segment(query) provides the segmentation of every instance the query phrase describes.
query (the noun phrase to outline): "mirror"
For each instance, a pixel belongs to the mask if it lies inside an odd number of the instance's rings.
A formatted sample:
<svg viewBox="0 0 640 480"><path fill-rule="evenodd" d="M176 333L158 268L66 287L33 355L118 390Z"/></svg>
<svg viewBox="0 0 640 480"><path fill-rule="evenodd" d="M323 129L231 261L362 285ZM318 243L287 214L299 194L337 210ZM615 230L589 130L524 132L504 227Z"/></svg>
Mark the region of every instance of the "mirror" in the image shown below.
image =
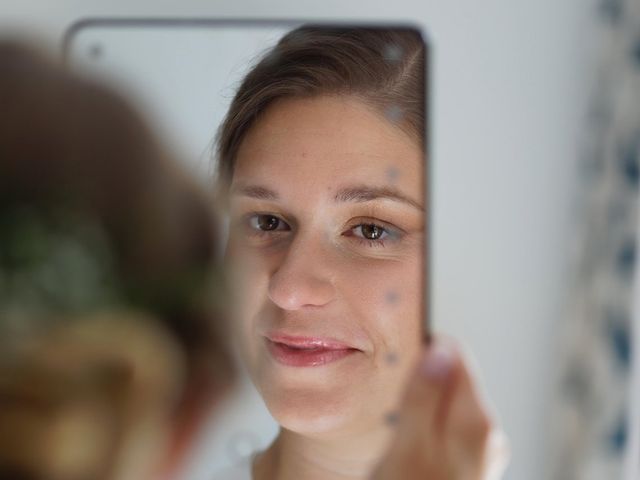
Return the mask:
<svg viewBox="0 0 640 480"><path fill-rule="evenodd" d="M300 22L150 21L113 20L80 22L67 35L66 54L70 67L108 78L133 101L179 157L186 159L203 181L213 187L228 228L224 257L233 280L234 340L248 377L203 435L202 456L184 478L199 478L250 460L253 454L275 444L284 461L298 446L328 444L354 456L383 449L396 416L395 409L428 329L429 174L427 95L428 48L419 29L407 26L363 25L311 25Z"/></svg>

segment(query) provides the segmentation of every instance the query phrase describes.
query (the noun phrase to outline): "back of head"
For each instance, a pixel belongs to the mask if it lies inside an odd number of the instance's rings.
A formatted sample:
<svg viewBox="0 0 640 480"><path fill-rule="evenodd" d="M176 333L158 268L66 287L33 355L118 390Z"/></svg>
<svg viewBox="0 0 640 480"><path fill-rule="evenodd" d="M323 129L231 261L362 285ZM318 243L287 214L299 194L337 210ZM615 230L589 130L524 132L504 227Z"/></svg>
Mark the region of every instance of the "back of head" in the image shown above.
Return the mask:
<svg viewBox="0 0 640 480"><path fill-rule="evenodd" d="M165 154L134 110L115 93L63 70L35 50L8 41L0 42L0 311L0 478L66 479L129 478L124 473L135 462L131 447L141 454L161 419L181 424L184 411L201 404L202 396L226 388L233 372L224 334L224 283L217 256L217 233L210 199Z"/></svg>

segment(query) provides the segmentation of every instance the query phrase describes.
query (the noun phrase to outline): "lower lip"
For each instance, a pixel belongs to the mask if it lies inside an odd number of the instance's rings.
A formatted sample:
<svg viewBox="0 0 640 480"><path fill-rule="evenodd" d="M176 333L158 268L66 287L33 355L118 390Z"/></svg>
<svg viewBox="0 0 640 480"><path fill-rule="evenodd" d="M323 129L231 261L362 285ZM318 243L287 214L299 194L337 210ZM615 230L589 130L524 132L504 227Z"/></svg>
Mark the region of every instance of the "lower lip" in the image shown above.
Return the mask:
<svg viewBox="0 0 640 480"><path fill-rule="evenodd" d="M292 347L266 339L267 346L274 359L280 363L288 366L301 367L309 367L325 365L334 362L358 352L358 350L350 348L340 349L317 348L311 349L301 349Z"/></svg>

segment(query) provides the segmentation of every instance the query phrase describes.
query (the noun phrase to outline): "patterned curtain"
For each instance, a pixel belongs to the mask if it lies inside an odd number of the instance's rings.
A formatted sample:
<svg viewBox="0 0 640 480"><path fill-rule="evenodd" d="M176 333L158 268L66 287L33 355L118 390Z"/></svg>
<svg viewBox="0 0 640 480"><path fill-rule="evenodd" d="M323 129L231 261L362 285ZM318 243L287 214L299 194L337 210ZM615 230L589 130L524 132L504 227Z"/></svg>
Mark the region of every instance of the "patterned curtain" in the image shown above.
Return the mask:
<svg viewBox="0 0 640 480"><path fill-rule="evenodd" d="M598 12L601 38L598 69L587 118L579 171L580 187L577 203L574 273L570 306L561 339L563 355L560 373L560 396L555 413L554 437L558 442L552 467L552 478L559 480L610 480L638 478L638 469L628 467L638 463L640 452L629 451L631 431L630 422L635 405L630 401L633 351L632 326L639 312L634 312L634 272L637 245L640 132L640 0L600 0Z"/></svg>

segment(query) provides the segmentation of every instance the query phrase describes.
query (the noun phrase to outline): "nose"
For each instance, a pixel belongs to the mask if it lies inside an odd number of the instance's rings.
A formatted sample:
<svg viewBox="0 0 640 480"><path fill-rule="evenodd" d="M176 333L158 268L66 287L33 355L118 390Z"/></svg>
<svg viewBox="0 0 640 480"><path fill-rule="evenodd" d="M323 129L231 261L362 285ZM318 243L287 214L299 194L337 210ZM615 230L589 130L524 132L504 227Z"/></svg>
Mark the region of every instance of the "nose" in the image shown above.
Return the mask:
<svg viewBox="0 0 640 480"><path fill-rule="evenodd" d="M289 310L294 310L310 306L322 306L332 301L335 297L334 274L328 256L327 250L322 246L320 241L307 241L300 236L292 241L277 268L272 275L269 282L268 295L271 300L282 309Z"/></svg>

